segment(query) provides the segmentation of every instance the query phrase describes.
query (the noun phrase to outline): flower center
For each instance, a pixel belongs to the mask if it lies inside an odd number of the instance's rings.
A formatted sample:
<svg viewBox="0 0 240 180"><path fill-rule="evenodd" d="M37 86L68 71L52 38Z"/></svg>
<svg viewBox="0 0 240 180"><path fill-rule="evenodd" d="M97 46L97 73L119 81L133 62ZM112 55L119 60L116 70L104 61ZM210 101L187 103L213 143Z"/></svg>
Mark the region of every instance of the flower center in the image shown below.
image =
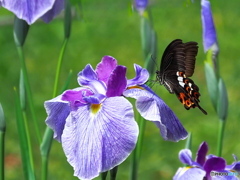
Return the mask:
<svg viewBox="0 0 240 180"><path fill-rule="evenodd" d="M92 113L95 114L98 112L101 107L101 104L91 104L91 107L90 108Z"/></svg>

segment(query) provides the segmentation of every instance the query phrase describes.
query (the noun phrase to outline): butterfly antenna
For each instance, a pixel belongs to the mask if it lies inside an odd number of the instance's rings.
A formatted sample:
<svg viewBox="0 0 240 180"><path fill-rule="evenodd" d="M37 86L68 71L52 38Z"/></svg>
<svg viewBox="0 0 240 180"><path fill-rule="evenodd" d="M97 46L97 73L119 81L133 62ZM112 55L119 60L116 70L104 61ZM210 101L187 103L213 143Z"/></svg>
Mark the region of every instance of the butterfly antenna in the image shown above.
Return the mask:
<svg viewBox="0 0 240 180"><path fill-rule="evenodd" d="M154 80L149 79L146 83L151 89L155 84L157 82Z"/></svg>
<svg viewBox="0 0 240 180"><path fill-rule="evenodd" d="M206 115L207 115L207 113L200 105L196 106Z"/></svg>
<svg viewBox="0 0 240 180"><path fill-rule="evenodd" d="M158 66L158 65L156 61L156 57L153 57L153 55L151 55L151 59L154 63L157 68Z"/></svg>

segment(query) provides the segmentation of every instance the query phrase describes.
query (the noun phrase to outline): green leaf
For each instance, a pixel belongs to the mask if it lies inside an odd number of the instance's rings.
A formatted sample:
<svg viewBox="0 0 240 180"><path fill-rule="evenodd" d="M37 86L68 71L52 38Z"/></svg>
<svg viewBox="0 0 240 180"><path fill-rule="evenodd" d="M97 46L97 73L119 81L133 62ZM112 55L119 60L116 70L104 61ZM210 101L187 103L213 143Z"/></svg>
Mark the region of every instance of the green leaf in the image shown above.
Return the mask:
<svg viewBox="0 0 240 180"><path fill-rule="evenodd" d="M151 51L152 48L151 47L152 41L151 43L152 35L152 30L153 32L152 28L151 23L148 18L146 18L142 16L141 17L141 28L140 26L141 33L142 47L145 59Z"/></svg>
<svg viewBox="0 0 240 180"><path fill-rule="evenodd" d="M4 113L1 103L0 104L0 179L3 180L4 180L4 158L5 142L5 136L6 126Z"/></svg>
<svg viewBox="0 0 240 180"><path fill-rule="evenodd" d="M14 29L13 27L14 33L14 40L16 45L19 46L23 46L27 36L29 28L29 26L26 21L25 21L21 19L17 19L19 18L15 17L14 22Z"/></svg>
<svg viewBox="0 0 240 180"><path fill-rule="evenodd" d="M40 146L41 155L42 163L42 180L46 180L47 179L48 167L48 159L49 153L51 149L52 142L53 136L53 131L48 127L46 127L44 134L44 136ZM55 79L53 93L53 98L56 97L58 90L59 78L62 65L63 59L64 54L67 46L68 38L65 38L60 52L57 64ZM70 72L70 74L69 77L71 74Z"/></svg>
<svg viewBox="0 0 240 180"><path fill-rule="evenodd" d="M208 90L211 100L216 111L217 111L218 95L218 83L214 70L211 65L210 65L207 60L207 62L205 61L204 65L205 70L205 74L207 85Z"/></svg>
<svg viewBox="0 0 240 180"><path fill-rule="evenodd" d="M141 17L141 32L142 46L144 57L145 63L144 67L148 70L150 74L154 74L155 72L155 67L156 67L155 63L152 58L156 58L157 54L157 35L155 31L152 27L151 23L149 19L145 17Z"/></svg>
<svg viewBox="0 0 240 180"><path fill-rule="evenodd" d="M21 108L22 110L26 110L26 99L25 88L24 81L23 72L21 69L20 73L20 77L19 88L20 98Z"/></svg>
<svg viewBox="0 0 240 180"><path fill-rule="evenodd" d="M84 19L83 18L83 13L82 4L81 0L70 0L71 8L74 7L74 14L75 12L74 18L78 20Z"/></svg>
<svg viewBox="0 0 240 180"><path fill-rule="evenodd" d="M18 132L20 144L21 154L22 158L23 170L25 175L25 179L30 180L34 180L35 178L33 165L32 156L31 147L28 134L27 133L28 131L26 122L24 119L23 113L21 107L20 99L18 94L15 88L15 101L16 113L16 117Z"/></svg>
<svg viewBox="0 0 240 180"><path fill-rule="evenodd" d="M67 89L68 89L68 87L70 83L72 76L73 73L72 72L74 71L70 70L66 81L63 87L64 88L62 88L60 93L61 93Z"/></svg>
<svg viewBox="0 0 240 180"><path fill-rule="evenodd" d="M218 84L218 93L219 91L218 98L217 111L218 115L221 120L226 120L228 111L228 99L227 90L224 82L222 78L220 78Z"/></svg>
<svg viewBox="0 0 240 180"><path fill-rule="evenodd" d="M5 132L6 130L6 125L4 113L1 103L0 104L0 130L1 132Z"/></svg>
<svg viewBox="0 0 240 180"><path fill-rule="evenodd" d="M151 45L150 49L151 47L150 51L145 59L145 63L144 66L148 71L150 74L151 75L155 74L156 63L155 63L154 59L156 59L157 53L157 37L155 31L152 31L151 41Z"/></svg>
<svg viewBox="0 0 240 180"><path fill-rule="evenodd" d="M65 0L65 7L64 22L64 30L65 38L69 38L70 37L71 27L71 19L72 21L71 12L71 5L69 1L70 0Z"/></svg>
<svg viewBox="0 0 240 180"><path fill-rule="evenodd" d="M72 5L77 5L82 2L80 1L82 0L69 0Z"/></svg>
<svg viewBox="0 0 240 180"><path fill-rule="evenodd" d="M191 151L192 141L192 135L193 134L189 133L188 136L185 147L186 149L190 149Z"/></svg>

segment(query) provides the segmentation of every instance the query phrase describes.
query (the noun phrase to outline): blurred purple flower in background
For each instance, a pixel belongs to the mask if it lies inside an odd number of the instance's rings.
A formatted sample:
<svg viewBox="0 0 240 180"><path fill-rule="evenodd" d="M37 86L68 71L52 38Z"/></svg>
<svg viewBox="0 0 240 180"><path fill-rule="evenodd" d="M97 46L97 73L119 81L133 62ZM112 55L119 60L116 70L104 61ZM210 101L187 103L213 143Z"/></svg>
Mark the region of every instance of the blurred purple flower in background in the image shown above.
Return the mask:
<svg viewBox="0 0 240 180"><path fill-rule="evenodd" d="M45 123L54 131L54 138L60 142L67 157L68 162L74 167L74 175L83 179L91 179L99 175L99 173L107 171L118 165L126 159L135 147L138 136L138 126L134 118L134 114L132 104L124 97L132 97L138 100L136 102L137 109L142 116L146 119L154 122L160 128L162 136L166 140L178 141L187 137L187 132L174 114L166 104L148 87L144 83L148 80L149 76L148 71L140 66L135 64L136 77L127 81L126 74L126 66L117 65L117 60L109 56L105 56L95 69L95 71L89 63L78 75L78 82L81 87L65 91L64 93L53 99L45 102L45 106L48 116Z"/></svg>
<svg viewBox="0 0 240 180"><path fill-rule="evenodd" d="M148 0L134 0L134 7L141 13L147 8L148 4Z"/></svg>
<svg viewBox="0 0 240 180"><path fill-rule="evenodd" d="M0 0L0 5L5 8L14 13L19 19L23 19L24 20L29 24L33 24L37 19L42 18L45 22L49 22L64 9L64 0Z"/></svg>
<svg viewBox="0 0 240 180"><path fill-rule="evenodd" d="M203 142L200 146L197 153L197 154L195 162L192 158L192 152L188 149L184 149L179 152L179 158L182 163L188 165L187 167L179 168L174 177L173 180L204 180L202 179L209 180L215 180L219 179L224 180L236 180L238 179L237 175L240 169L240 162L236 162L231 165L226 165L226 161L223 158L212 155L207 155L208 150L208 146L206 142ZM219 173L229 173L229 176L221 176L216 174Z"/></svg>
<svg viewBox="0 0 240 180"><path fill-rule="evenodd" d="M201 0L201 15L203 31L203 40L204 50L205 52L209 50L210 48L214 48L215 51L218 52L218 45L216 32L212 15L210 2L207 0Z"/></svg>

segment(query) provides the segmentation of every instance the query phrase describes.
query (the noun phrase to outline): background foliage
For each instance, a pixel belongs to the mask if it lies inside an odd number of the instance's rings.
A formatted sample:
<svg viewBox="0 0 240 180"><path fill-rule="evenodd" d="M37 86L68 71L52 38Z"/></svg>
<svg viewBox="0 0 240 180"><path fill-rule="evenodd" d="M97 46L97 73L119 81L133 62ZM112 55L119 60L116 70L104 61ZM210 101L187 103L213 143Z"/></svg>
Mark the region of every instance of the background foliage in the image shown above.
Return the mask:
<svg viewBox="0 0 240 180"><path fill-rule="evenodd" d="M77 73L88 63L95 66L104 55L110 55L116 58L122 64L128 67L128 78L134 77L133 63L144 65L140 39L140 20L138 14L131 11L130 0L115 1L107 0L82 0L81 16L74 15L71 35L64 59L60 86L63 86L70 69L74 71L69 89L78 86L76 79ZM201 141L207 141L210 147L210 153L216 154L216 147L218 120L213 108L207 91L203 65L205 58L202 43L202 31L200 15L200 1L196 1L192 4L182 0L154 0L150 3L154 27L158 36L158 56L156 60L159 64L164 48L174 39L179 38L185 41L195 41L199 43L199 52L197 58L194 80L200 88L201 98L201 106L209 112L207 116L197 109L186 111L174 95L169 94L164 87L155 84L154 89L167 103L174 111L188 131L192 133L193 137L192 149L195 153ZM220 49L220 69L222 77L225 81L229 95L229 113L226 126L223 151L223 156L229 164L233 162L232 155L233 153L240 157L239 151L240 147L239 138L240 117L239 104L240 95L239 70L240 66L239 47L240 33L239 29L240 23L239 19L240 15L239 6L233 1L218 0L211 2ZM46 114L43 105L44 100L51 99L56 63L63 39L63 29L62 14L48 25L40 21L31 26L27 39L24 46L26 62L32 88L37 116L42 136L44 131ZM19 73L20 65L13 39L13 15L5 10L0 9L0 100L4 109L7 123L6 142L6 179L23 179L23 174L21 164L19 144L15 118L13 87L19 85ZM153 123L147 122L143 145L139 174L139 180L152 179L171 179L179 166L183 166L178 159L178 152L185 147L185 140L178 143L167 142L162 139ZM49 179L53 180L64 179L75 179L72 168L67 162L60 144L54 140L50 155L49 168ZM130 158L119 167L118 179L127 179L129 175L129 168ZM40 168L39 147L33 145L34 157L36 169ZM30 128L33 142L37 141L34 130Z"/></svg>

